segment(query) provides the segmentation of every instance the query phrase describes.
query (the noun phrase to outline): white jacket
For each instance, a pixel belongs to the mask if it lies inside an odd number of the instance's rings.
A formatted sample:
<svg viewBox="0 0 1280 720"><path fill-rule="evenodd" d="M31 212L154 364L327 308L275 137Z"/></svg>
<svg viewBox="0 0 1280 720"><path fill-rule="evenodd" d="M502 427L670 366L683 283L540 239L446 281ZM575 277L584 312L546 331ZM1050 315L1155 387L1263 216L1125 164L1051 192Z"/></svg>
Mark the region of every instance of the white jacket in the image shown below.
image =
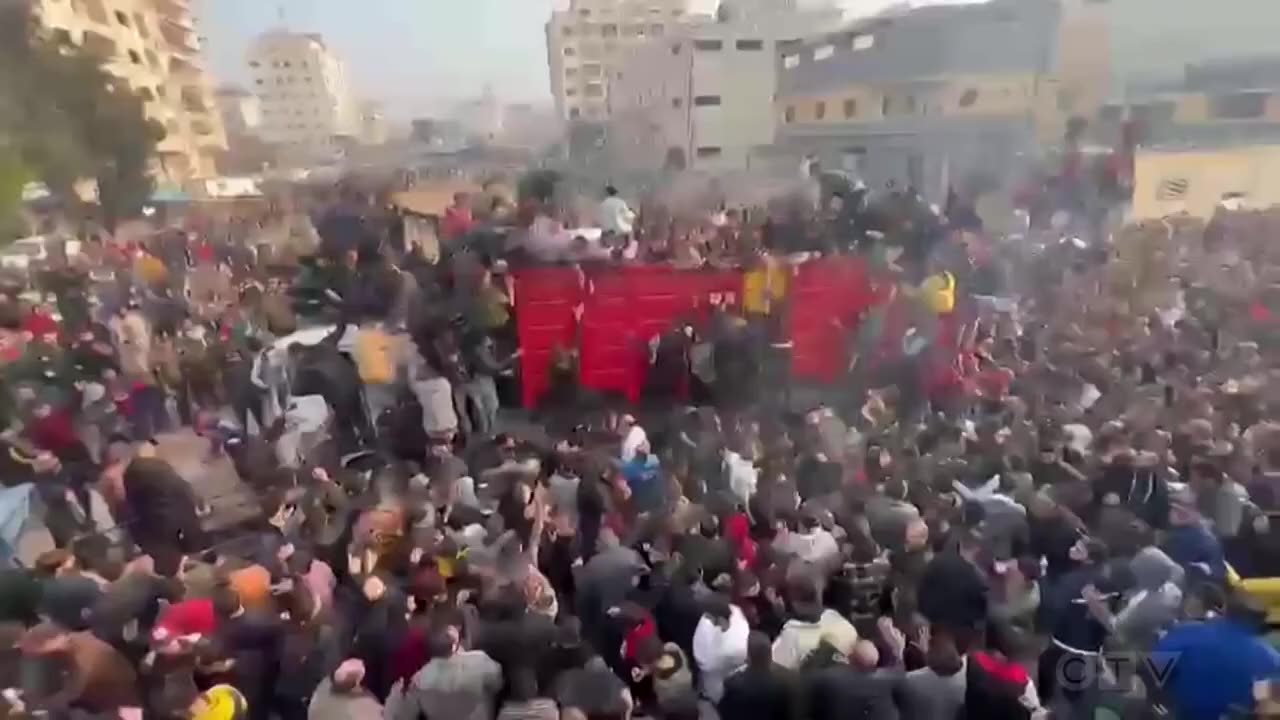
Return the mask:
<svg viewBox="0 0 1280 720"><path fill-rule="evenodd" d="M792 670L798 669L804 658L814 651L825 637L829 640L842 652L848 652L858 640L858 634L853 624L834 610L826 608L816 622L793 619L787 621L773 645L773 659L775 663Z"/></svg>
<svg viewBox="0 0 1280 720"><path fill-rule="evenodd" d="M737 606L731 606L731 614L728 629L722 629L704 615L698 623L693 640L694 659L701 673L700 679L703 695L717 703L723 694L723 683L728 676L745 665L747 656L747 647L750 628L744 615Z"/></svg>

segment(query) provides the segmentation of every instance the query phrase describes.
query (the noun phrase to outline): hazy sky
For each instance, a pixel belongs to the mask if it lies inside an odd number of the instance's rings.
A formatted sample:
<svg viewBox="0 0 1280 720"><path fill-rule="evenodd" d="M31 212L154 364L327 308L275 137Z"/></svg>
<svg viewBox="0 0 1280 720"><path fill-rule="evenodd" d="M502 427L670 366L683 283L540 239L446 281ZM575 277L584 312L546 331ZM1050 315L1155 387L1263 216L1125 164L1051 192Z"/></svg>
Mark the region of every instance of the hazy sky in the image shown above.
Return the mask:
<svg viewBox="0 0 1280 720"><path fill-rule="evenodd" d="M403 119L447 108L452 102L479 94L487 83L505 100L550 103L543 25L557 0L204 0L200 3L201 29L210 66L218 83L231 82L246 85L244 52L251 37L263 30L284 25L295 31L318 32L344 58L360 98L382 101L394 118ZM839 0L855 12L871 12L890 4L893 0ZM714 9L716 0L697 0Z"/></svg>

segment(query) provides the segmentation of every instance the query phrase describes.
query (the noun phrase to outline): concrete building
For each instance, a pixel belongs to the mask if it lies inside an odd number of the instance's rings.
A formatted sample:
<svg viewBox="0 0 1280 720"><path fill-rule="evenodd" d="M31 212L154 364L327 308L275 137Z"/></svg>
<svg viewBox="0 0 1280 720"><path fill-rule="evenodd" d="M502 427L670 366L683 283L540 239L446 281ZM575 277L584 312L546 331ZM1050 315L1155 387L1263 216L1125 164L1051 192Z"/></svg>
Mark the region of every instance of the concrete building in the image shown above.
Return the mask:
<svg viewBox="0 0 1280 720"><path fill-rule="evenodd" d="M216 158L227 147L224 129L213 102L211 86L200 57L200 48L189 0L58 0L32 0L34 13L43 28L53 36L85 48L103 58L105 69L142 96L146 115L165 129L152 169L157 177L173 184L217 175Z"/></svg>
<svg viewBox="0 0 1280 720"><path fill-rule="evenodd" d="M775 59L779 43L794 42L821 29L841 26L844 14L830 5L800 9L793 0L722 0L715 18L692 20L677 26L662 39L654 39L627 52L611 81L610 110L610 146L624 167L653 169L664 165L711 169L746 169L754 149L773 143L775 133L774 91L777 72Z"/></svg>
<svg viewBox="0 0 1280 720"><path fill-rule="evenodd" d="M1213 61L1185 66L1180 80L1166 83L1128 86L1123 97L1101 106L1093 123L1093 137L1100 142L1115 142L1125 122L1132 123L1143 145L1168 149L1237 147L1243 145L1280 145L1280 53L1267 56L1227 61Z"/></svg>
<svg viewBox="0 0 1280 720"><path fill-rule="evenodd" d="M563 119L601 121L609 115L609 86L617 71L617 64L627 49L653 38L665 36L687 13L690 0L570 0L568 9L554 11L546 26L550 84L557 111Z"/></svg>
<svg viewBox="0 0 1280 720"><path fill-rule="evenodd" d="M361 122L360 143L367 145L382 145L388 141L390 133L389 124L382 106L377 102L367 101L361 104Z"/></svg>
<svg viewBox="0 0 1280 720"><path fill-rule="evenodd" d="M275 30L258 36L249 48L247 60L254 91L261 103L263 115L259 133L263 140L278 146L291 161L300 163L319 162L334 159L351 140L360 136L361 118L350 87L344 63L328 47L319 35Z"/></svg>
<svg viewBox="0 0 1280 720"><path fill-rule="evenodd" d="M1070 115L1090 115L1089 105L1102 95L1107 65L1075 45L1089 40L1089 16L1072 15L1090 9L1084 0L991 0L987 4L919 7L862 20L844 29L783 47L779 53L777 99L778 145L796 155L814 155L828 169L845 169L875 187L890 181L915 186L932 199L942 200L950 187L984 189L1009 180L1015 170L1028 163L1041 143L1058 139ZM1094 54L1106 52L1095 44Z"/></svg>
<svg viewBox="0 0 1280 720"><path fill-rule="evenodd" d="M237 86L228 86L219 87L215 92L215 101L228 136L257 134L262 121L262 108L260 99L255 95Z"/></svg>
<svg viewBox="0 0 1280 720"><path fill-rule="evenodd" d="M1280 4L1270 0L1216 0L1212 2L1169 2L1165 0L1108 0L1093 4L1104 13L1111 29L1106 46L1112 59L1112 94L1122 98L1130 87L1140 94L1153 85L1181 81L1186 66L1273 54L1276 50L1276 31L1280 26Z"/></svg>
<svg viewBox="0 0 1280 720"><path fill-rule="evenodd" d="M452 118L470 137L481 142L493 142L503 135L505 108L490 87L486 87L481 95L461 103L454 108Z"/></svg>

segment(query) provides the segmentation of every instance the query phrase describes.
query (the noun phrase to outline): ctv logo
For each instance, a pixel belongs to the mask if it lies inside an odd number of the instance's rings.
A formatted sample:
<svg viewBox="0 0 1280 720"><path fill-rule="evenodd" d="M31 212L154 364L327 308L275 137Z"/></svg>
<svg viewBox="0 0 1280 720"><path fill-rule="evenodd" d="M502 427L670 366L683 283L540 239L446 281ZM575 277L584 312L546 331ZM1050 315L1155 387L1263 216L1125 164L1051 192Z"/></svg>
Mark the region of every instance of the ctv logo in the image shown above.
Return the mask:
<svg viewBox="0 0 1280 720"><path fill-rule="evenodd" d="M1099 655L1089 655L1066 654L1058 661L1057 678L1062 688L1069 690L1103 687L1133 687L1134 677L1138 678L1148 687L1163 687L1172 677L1179 658L1179 653L1165 653L1107 652Z"/></svg>

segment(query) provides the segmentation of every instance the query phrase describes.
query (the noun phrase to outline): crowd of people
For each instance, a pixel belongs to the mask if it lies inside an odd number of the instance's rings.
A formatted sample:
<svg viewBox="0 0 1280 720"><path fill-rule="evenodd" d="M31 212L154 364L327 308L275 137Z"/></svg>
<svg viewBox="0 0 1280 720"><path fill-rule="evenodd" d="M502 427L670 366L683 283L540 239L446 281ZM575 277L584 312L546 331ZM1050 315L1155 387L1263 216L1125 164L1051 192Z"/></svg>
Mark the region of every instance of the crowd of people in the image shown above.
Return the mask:
<svg viewBox="0 0 1280 720"><path fill-rule="evenodd" d="M41 274L38 297L8 295L0 307L5 358L0 483L34 488L57 548L0 570L0 705L7 717L472 720L912 719L1084 717L1211 719L1266 716L1280 657L1267 639L1267 613L1238 581L1280 571L1280 540L1268 517L1280 507L1280 434L1275 393L1273 213L1223 212L1207 225L1183 218L1082 242L1045 232L992 238L957 198L939 213L904 189L871 206L861 190L830 195L820 210L720 211L689 225L640 216L610 187L599 205L598 237L567 229L552 204L531 205L524 222L508 203L457 198L426 243L416 222L349 191L260 248L243 232L161 230L133 247L98 241ZM693 268L715 260L745 267L743 295L654 339L642 402L633 407L579 385L574 346L552 358L548 389L529 421L511 422L520 360L511 272L525 263L667 261ZM827 311L788 302L786 284L795 263L829 252L863 252L877 303L832 328L847 335L847 371L833 388L791 386L785 315ZM209 439L210 460L225 454L256 501L255 517L229 531L209 531L207 500L164 454L156 437L185 425ZM94 521L96 504L110 511L109 529Z"/></svg>

